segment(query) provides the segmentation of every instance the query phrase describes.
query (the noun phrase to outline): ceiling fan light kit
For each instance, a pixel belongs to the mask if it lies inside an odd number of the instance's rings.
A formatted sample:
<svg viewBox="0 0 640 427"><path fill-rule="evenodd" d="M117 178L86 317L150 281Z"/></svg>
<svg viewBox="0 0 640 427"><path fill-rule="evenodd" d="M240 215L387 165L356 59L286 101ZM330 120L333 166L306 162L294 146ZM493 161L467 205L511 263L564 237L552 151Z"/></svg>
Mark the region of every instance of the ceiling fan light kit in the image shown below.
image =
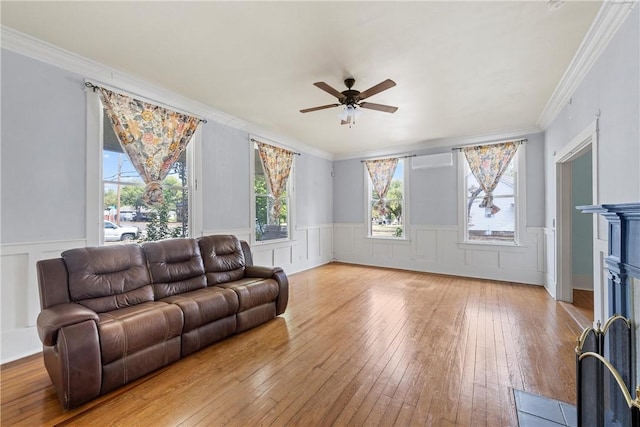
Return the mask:
<svg viewBox="0 0 640 427"><path fill-rule="evenodd" d="M349 124L349 127L355 123L361 112L358 107L390 113L397 111L398 107L366 102L360 102L367 98L397 85L390 78L362 92L352 89L356 79L351 78L347 78L344 82L347 87L347 90L340 92L324 82L318 82L314 83L315 86L334 96L338 99L339 104L331 104L299 110L301 113L305 113L344 105L344 109L339 115L342 124Z"/></svg>
<svg viewBox="0 0 640 427"><path fill-rule="evenodd" d="M353 124L355 124L357 119L359 118L362 111L354 105L345 105L342 111L337 117L341 120L341 124L349 124L349 128Z"/></svg>

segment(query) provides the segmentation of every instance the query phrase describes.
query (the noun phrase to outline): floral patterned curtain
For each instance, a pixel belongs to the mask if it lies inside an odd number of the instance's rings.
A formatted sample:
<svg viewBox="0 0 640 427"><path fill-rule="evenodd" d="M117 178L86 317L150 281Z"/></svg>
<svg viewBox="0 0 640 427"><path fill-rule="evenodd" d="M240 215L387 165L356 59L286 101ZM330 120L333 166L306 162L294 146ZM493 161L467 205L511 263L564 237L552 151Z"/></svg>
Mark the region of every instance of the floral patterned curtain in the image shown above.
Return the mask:
<svg viewBox="0 0 640 427"><path fill-rule="evenodd" d="M384 198L385 198L389 190L394 173L398 163L398 158L389 158L391 159L369 160L364 162L368 171L375 191L379 198L379 200L373 208L379 212L381 216L386 216L386 206Z"/></svg>
<svg viewBox="0 0 640 427"><path fill-rule="evenodd" d="M142 178L146 185L143 200L146 205L157 206L163 203L162 183L175 161L180 157L200 123L200 119L176 112L98 87L101 99L111 123L123 149Z"/></svg>
<svg viewBox="0 0 640 427"><path fill-rule="evenodd" d="M273 224L279 224L278 219L280 215L281 205L281 196L286 188L286 184L290 173L294 153L288 150L260 142L256 142L258 147L260 157L265 174L268 190L274 201L270 215Z"/></svg>
<svg viewBox="0 0 640 427"><path fill-rule="evenodd" d="M486 208L491 208L493 215L501 209L493 203L493 192L514 156L520 144L520 140L516 142L509 142L490 145L485 145L462 148L472 173L480 185L485 194L483 200L479 206Z"/></svg>

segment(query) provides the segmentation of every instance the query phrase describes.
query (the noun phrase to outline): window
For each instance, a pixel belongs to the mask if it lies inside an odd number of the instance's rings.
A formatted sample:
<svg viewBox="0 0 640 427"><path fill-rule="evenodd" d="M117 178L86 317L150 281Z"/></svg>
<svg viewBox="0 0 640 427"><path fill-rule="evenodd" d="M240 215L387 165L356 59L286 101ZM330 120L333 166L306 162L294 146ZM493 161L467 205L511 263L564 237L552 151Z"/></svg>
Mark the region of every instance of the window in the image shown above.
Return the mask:
<svg viewBox="0 0 640 427"><path fill-rule="evenodd" d="M102 180L103 190L102 209L105 227L103 238L103 242L124 242L132 240L132 237L155 240L168 237L188 237L189 199L187 172L187 150L184 151L163 182L164 203L161 207L151 209L143 204L142 197L145 185L142 179L123 150L113 130L111 123L103 111L103 125Z"/></svg>
<svg viewBox="0 0 640 427"><path fill-rule="evenodd" d="M461 210L463 217L463 223L464 241L474 243L518 244L519 230L522 220L522 208L521 191L524 187L518 170L524 168L524 147L520 146L497 183L493 193L493 198L491 203L484 199L486 195L471 170L465 155L461 153L462 186L463 190Z"/></svg>
<svg viewBox="0 0 640 427"><path fill-rule="evenodd" d="M265 171L260 156L258 146L254 142L253 147L254 160L253 162L254 168L253 191L254 196L255 220L254 237L256 242L262 242L287 239L290 239L291 209L292 204L291 195L291 186L293 171L293 165L287 180L285 188L279 198L279 207L276 207L276 201L273 196L269 191Z"/></svg>
<svg viewBox="0 0 640 427"><path fill-rule="evenodd" d="M397 165L392 177L388 192L383 198L382 203L378 193L375 189L370 175L365 165L365 173L367 185L367 215L369 226L369 237L396 238L405 238L405 218L406 214L405 205L405 159L398 159Z"/></svg>

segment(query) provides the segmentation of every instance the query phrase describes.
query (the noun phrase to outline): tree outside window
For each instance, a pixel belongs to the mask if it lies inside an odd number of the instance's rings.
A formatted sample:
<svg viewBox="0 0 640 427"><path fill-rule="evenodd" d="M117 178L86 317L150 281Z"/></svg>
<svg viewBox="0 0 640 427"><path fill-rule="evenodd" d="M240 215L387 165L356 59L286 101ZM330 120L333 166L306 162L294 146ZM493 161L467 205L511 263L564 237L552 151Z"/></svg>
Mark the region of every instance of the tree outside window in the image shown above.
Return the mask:
<svg viewBox="0 0 640 427"><path fill-rule="evenodd" d="M384 198L383 206L381 207L379 197L374 189L370 178L367 173L368 189L368 206L370 222L370 237L377 237L403 238L405 233L404 222L404 204L405 200L404 193L404 159L399 159L387 194Z"/></svg>
<svg viewBox="0 0 640 427"><path fill-rule="evenodd" d="M255 206L255 229L256 241L265 241L289 238L289 192L287 188L280 197L281 205L279 215L275 216L271 215L274 203L274 199L268 190L264 169L259 155L258 148L254 147L255 158L254 167L254 184Z"/></svg>

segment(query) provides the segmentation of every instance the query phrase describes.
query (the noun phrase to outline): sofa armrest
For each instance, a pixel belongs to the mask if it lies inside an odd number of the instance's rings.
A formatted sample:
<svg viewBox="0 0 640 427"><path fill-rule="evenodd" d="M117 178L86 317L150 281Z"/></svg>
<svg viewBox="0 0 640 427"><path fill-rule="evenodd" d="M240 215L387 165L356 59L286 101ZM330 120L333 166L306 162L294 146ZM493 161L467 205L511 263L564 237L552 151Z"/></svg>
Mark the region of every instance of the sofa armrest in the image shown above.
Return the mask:
<svg viewBox="0 0 640 427"><path fill-rule="evenodd" d="M57 395L64 409L74 408L100 395L102 383L102 363L100 349L100 342L98 334L97 323L92 320L85 320L80 322L60 327L57 331L57 339L54 345L43 345L43 352L44 363L55 389Z"/></svg>
<svg viewBox="0 0 640 427"><path fill-rule="evenodd" d="M55 345L57 339L58 331L63 327L80 323L89 320L98 321L98 315L93 311L79 304L73 303L66 303L50 307L40 312L37 319L37 328L40 339L44 345L49 346Z"/></svg>
<svg viewBox="0 0 640 427"><path fill-rule="evenodd" d="M257 266L251 265L245 267L245 277L256 278L272 278L278 272L284 271L279 267L273 267Z"/></svg>
<svg viewBox="0 0 640 427"><path fill-rule="evenodd" d="M276 316L284 313L288 303L289 288L288 279L285 272L279 267L272 267L254 266L245 266L245 277L258 278L268 278L273 279L278 283L279 291L276 303Z"/></svg>

